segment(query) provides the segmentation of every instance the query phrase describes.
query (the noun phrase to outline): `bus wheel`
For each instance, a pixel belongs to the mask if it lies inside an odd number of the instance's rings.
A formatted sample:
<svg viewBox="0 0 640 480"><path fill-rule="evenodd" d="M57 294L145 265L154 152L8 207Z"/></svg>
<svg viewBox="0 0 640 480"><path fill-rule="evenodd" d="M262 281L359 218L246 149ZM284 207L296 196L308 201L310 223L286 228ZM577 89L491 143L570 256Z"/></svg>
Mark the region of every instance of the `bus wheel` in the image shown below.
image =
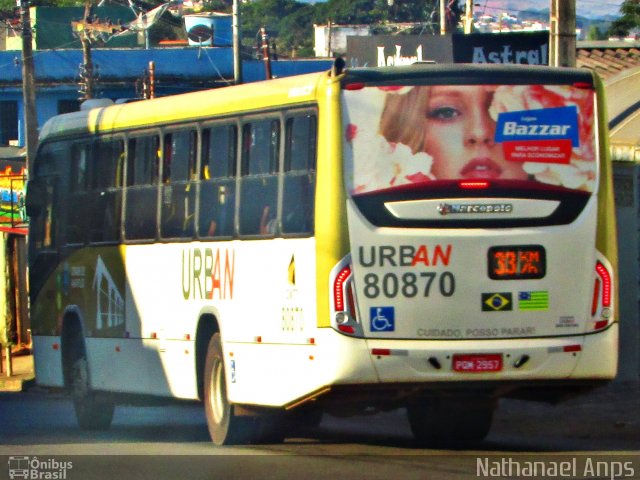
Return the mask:
<svg viewBox="0 0 640 480"><path fill-rule="evenodd" d="M408 404L407 411L410 426L415 438L422 446L437 448L465 448L473 445L483 440L487 435L491 426L495 404L493 399L476 398L460 400L448 398L432 398Z"/></svg>
<svg viewBox="0 0 640 480"><path fill-rule="evenodd" d="M70 390L78 425L85 430L105 430L110 427L113 417L115 408L114 403L101 398L97 393L91 391L89 383L89 370L86 356L81 355L75 359L71 365L70 374Z"/></svg>
<svg viewBox="0 0 640 480"><path fill-rule="evenodd" d="M209 342L204 370L204 395L205 411L209 432L213 443L217 445L227 445L245 443L251 439L253 427L253 418L237 416L234 412L234 407L228 400L226 386L225 370L220 333L215 333Z"/></svg>

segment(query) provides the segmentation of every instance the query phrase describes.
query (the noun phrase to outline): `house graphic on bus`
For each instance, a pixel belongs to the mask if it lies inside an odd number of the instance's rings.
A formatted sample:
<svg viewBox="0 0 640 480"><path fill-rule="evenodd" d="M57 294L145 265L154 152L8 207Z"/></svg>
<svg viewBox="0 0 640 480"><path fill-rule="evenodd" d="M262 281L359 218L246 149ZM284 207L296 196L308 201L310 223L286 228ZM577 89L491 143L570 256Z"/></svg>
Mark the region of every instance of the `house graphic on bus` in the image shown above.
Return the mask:
<svg viewBox="0 0 640 480"><path fill-rule="evenodd" d="M96 293L96 328L99 330L105 328L109 328L124 324L124 315L125 305L123 295L118 289L115 282L100 255L98 255L93 282L93 288Z"/></svg>

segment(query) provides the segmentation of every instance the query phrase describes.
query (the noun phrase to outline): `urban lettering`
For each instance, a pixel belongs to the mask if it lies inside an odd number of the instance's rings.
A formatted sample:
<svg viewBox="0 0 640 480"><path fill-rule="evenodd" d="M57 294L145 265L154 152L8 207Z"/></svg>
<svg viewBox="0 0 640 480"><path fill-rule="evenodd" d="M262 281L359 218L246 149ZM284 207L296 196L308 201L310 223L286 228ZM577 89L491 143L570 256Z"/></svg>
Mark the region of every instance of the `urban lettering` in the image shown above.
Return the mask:
<svg viewBox="0 0 640 480"><path fill-rule="evenodd" d="M382 246L359 247L359 262L361 266L366 267L378 266L383 267L387 266L394 267L413 267L419 264L422 266L448 266L451 260L452 244L442 245L438 244L432 247L426 245L412 246L414 245L390 246L386 245Z"/></svg>
<svg viewBox="0 0 640 480"><path fill-rule="evenodd" d="M182 284L183 296L185 300L194 299L217 299L224 300L233 298L235 259L235 251L231 249L192 248L182 251Z"/></svg>

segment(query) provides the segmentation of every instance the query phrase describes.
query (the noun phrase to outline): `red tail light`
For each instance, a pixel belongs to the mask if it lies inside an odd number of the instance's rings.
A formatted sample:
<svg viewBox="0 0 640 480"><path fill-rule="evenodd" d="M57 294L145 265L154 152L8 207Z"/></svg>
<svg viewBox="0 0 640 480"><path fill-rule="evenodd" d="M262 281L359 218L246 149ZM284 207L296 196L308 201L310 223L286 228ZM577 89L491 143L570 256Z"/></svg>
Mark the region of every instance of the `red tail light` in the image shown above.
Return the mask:
<svg viewBox="0 0 640 480"><path fill-rule="evenodd" d="M359 321L357 313L357 304L356 293L354 283L354 273L352 270L351 255L348 254L333 268L330 276L331 302L331 322L334 329L341 333L355 337L362 337L363 333L362 326Z"/></svg>
<svg viewBox="0 0 640 480"><path fill-rule="evenodd" d="M484 189L488 188L490 184L489 183L488 181L462 181L458 184L460 189L471 189L475 190Z"/></svg>
<svg viewBox="0 0 640 480"><path fill-rule="evenodd" d="M596 267L596 271L602 281L603 286L602 295L602 303L603 307L610 307L611 303L611 288L612 286L611 281L611 277L608 271L602 263L597 262Z"/></svg>
<svg viewBox="0 0 640 480"><path fill-rule="evenodd" d="M350 301L344 298L346 292L345 285L351 274L351 270L350 266L345 266L338 274L335 279L333 291L334 299L334 305L336 311L347 311L347 306L345 300Z"/></svg>
<svg viewBox="0 0 640 480"><path fill-rule="evenodd" d="M599 330L608 326L612 312L611 313L612 297L612 277L610 272L604 264L598 261L595 267L597 276L594 283L593 295L591 313L593 322L593 330Z"/></svg>

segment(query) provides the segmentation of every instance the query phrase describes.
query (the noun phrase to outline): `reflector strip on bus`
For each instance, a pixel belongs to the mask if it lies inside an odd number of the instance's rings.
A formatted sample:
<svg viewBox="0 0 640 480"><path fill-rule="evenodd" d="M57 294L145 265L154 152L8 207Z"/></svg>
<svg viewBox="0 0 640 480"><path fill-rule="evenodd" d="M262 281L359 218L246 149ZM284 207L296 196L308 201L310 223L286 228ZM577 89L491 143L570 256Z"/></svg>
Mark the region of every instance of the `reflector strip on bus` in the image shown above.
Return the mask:
<svg viewBox="0 0 640 480"><path fill-rule="evenodd" d="M397 349L377 348L373 348L371 351L372 355L379 356L390 356L394 355L403 356L408 356L409 353L408 350L402 349Z"/></svg>

